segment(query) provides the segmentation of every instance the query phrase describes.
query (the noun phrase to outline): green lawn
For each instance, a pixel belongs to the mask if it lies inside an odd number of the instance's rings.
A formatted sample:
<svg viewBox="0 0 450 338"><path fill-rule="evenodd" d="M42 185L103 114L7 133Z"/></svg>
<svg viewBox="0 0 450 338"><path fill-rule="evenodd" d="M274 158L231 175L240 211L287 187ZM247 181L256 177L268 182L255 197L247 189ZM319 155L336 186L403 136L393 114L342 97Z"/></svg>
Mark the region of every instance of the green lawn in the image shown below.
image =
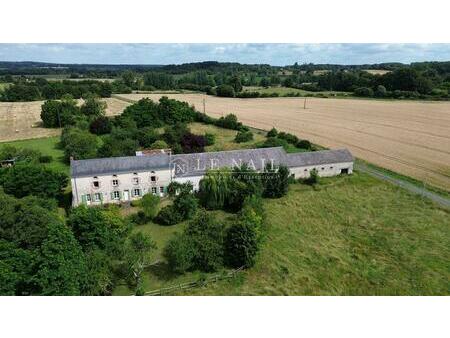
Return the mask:
<svg viewBox="0 0 450 338"><path fill-rule="evenodd" d="M188 290L185 294L200 295L448 295L450 275L450 221L449 212L435 206L428 201L364 174L356 173L352 176L327 179L316 189L300 184L292 185L287 196L277 200L265 200L267 215L267 236L256 265L234 280L218 282L205 288Z"/></svg>
<svg viewBox="0 0 450 338"><path fill-rule="evenodd" d="M35 150L39 150L43 155L49 155L53 157L52 162L45 165L54 169L63 171L68 174L69 170L69 166L63 162L63 158L64 152L56 146L60 140L59 136L54 136L56 137L51 137L32 139L13 141L0 143L0 147L7 145L11 145L18 148L27 148Z"/></svg>

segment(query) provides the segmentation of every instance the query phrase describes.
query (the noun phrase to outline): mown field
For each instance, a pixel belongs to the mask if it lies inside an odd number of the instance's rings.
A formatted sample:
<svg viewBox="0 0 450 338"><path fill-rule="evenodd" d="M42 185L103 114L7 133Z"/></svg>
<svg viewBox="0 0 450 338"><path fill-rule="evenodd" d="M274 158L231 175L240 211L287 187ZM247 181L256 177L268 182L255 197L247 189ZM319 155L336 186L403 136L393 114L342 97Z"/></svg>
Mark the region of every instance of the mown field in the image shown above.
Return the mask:
<svg viewBox="0 0 450 338"><path fill-rule="evenodd" d="M235 279L210 284L206 287L191 289L179 294L198 295L445 295L449 293L448 283L450 276L450 221L449 212L405 191L361 173L355 175L324 179L316 189L300 184L291 185L287 196L276 200L265 200L265 208L267 213L266 236L256 264L253 268L241 273ZM183 230L185 223L170 227L150 223L134 229L151 234L158 246L154 258L156 263L147 270L144 278L145 290L152 290L171 285L195 280L206 275L193 272L180 276L170 274L162 256L163 248L174 233ZM125 285L121 285L115 291L116 295L133 294ZM219 211L216 216L223 219L233 216Z"/></svg>
<svg viewBox="0 0 450 338"><path fill-rule="evenodd" d="M255 128L268 129L275 127L329 148L345 147L351 150L353 155L378 165L450 191L450 102L428 102L412 101L306 98L306 110L304 98L281 98L247 99L222 98L196 94L173 94L166 96L194 104L198 109L203 110L203 99L206 103L206 112L212 116L219 117L229 113L235 113L242 122ZM157 101L162 95L160 94L124 94L119 97L136 100L146 96Z"/></svg>
<svg viewBox="0 0 450 338"><path fill-rule="evenodd" d="M40 120L41 107L44 101L33 101L31 102L0 102L0 142L7 141L46 137L58 135L60 134L60 129L41 128L41 118ZM120 114L130 103L113 98L105 98L103 99L107 104L106 114L109 116Z"/></svg>

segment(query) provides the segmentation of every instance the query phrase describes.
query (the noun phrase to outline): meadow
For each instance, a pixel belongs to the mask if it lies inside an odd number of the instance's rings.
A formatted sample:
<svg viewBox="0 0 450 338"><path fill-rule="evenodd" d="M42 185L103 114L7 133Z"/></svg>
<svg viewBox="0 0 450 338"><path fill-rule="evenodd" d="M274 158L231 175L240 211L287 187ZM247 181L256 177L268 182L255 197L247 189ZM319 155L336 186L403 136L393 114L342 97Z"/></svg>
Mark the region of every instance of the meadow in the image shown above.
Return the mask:
<svg viewBox="0 0 450 338"><path fill-rule="evenodd" d="M298 183L291 185L288 195L280 199L264 201L267 217L265 238L255 266L239 274L235 279L219 282L177 293L183 295L443 295L448 294L448 281L450 277L450 221L449 212L434 205L428 201L389 184L375 179L357 171L354 175L323 179L318 186L312 187ZM162 249L174 233L182 231L186 223L168 227L150 223L134 229L151 234L158 246L154 256L155 264L148 268L144 276L146 290L152 290L208 276L194 271L184 275L170 274L162 256ZM121 285L115 290L116 295L133 294L125 285ZM215 212L219 218L232 220L232 215L221 212Z"/></svg>
<svg viewBox="0 0 450 338"><path fill-rule="evenodd" d="M318 98L269 98L247 99L222 98L198 94L174 94L166 96L191 103L202 111L204 99L208 115L219 117L232 112L245 124L256 128L268 130L272 127L295 134L299 137L328 148L348 148L355 156L380 166L450 191L450 102L436 102L348 99ZM162 94L124 94L119 96L127 99L138 100L144 97L149 97L154 100L158 100Z"/></svg>

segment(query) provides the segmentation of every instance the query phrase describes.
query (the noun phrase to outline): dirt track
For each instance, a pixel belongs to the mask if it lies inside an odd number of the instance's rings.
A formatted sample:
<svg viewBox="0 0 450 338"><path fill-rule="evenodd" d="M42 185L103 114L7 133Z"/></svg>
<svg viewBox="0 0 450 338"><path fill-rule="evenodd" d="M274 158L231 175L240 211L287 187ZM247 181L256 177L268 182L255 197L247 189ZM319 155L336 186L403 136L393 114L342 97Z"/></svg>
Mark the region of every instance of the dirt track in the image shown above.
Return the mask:
<svg viewBox="0 0 450 338"><path fill-rule="evenodd" d="M386 101L373 100L308 98L304 109L304 98L235 99L220 98L198 94L166 94L167 96L188 102L196 106L198 110L203 111L203 98L206 103L206 112L215 117L234 112L244 123L258 128L269 129L274 126L279 129L293 133L302 138L307 138L313 142L330 148L347 147L358 157L387 168L419 179L431 184L450 190L450 102ZM127 94L120 97L137 100L143 97L149 97L157 101L162 94Z"/></svg>

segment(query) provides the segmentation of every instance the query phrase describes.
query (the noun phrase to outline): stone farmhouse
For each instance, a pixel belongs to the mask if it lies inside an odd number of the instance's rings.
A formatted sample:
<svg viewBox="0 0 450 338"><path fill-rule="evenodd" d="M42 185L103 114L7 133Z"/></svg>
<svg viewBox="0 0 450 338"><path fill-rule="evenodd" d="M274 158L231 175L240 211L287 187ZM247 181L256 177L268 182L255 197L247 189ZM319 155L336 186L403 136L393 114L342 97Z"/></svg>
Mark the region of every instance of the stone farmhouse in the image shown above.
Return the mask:
<svg viewBox="0 0 450 338"><path fill-rule="evenodd" d="M353 170L353 156L347 149L329 150L288 154L282 147L266 148L172 155L168 152L141 154L137 156L105 158L82 160L71 160L71 181L73 197L73 207L81 204L92 205L100 205L106 203L126 203L140 198L145 194L150 193L164 196L168 185L174 181L181 183L189 181L193 184L194 190L198 190L199 183L207 170L238 167L245 163L251 168L260 172L268 165L274 168L280 165L286 165L295 178L308 178L312 169L316 169L321 177L334 176L341 174L351 174Z"/></svg>

